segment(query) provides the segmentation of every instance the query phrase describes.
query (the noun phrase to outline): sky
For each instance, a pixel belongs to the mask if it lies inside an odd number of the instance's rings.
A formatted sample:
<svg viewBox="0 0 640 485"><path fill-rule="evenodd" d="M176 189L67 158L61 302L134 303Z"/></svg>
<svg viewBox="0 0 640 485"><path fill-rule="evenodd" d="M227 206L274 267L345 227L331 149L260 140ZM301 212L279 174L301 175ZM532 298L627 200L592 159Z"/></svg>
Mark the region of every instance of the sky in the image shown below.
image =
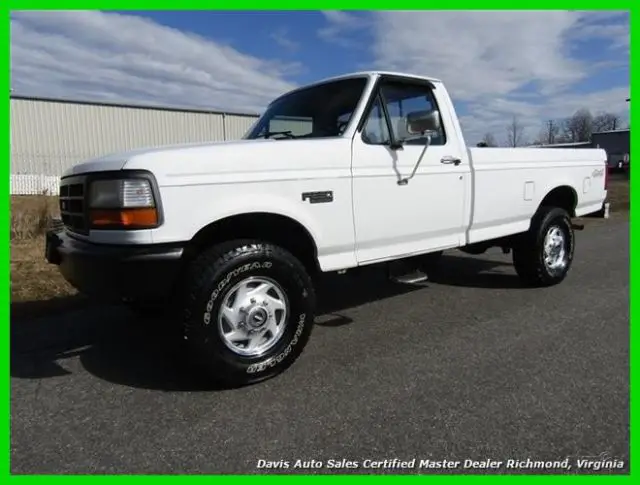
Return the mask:
<svg viewBox="0 0 640 485"><path fill-rule="evenodd" d="M259 113L273 98L300 85L331 76L362 70L400 71L442 79L454 101L467 143L477 143L487 131L502 143L506 138L506 126L514 115L525 128L525 138L533 142L546 120L564 118L585 107L595 115L605 111L619 115L625 127L629 117L629 58L630 40L628 11L546 11L261 11L257 12L123 11L17 11L11 12L11 84L14 94L102 101L130 102Z"/></svg>

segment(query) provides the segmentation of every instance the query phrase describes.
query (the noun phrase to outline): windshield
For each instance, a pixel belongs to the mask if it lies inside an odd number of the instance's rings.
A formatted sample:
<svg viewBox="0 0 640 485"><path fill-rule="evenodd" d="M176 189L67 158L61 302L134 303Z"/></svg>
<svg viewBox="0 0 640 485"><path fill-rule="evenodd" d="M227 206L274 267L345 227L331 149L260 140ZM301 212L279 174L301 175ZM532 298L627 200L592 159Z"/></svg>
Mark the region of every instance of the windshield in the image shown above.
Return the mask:
<svg viewBox="0 0 640 485"><path fill-rule="evenodd" d="M364 78L352 78L326 83L296 91L282 97L273 102L245 137L245 139L270 138L279 139L336 137L341 135L348 125L362 95L368 79Z"/></svg>

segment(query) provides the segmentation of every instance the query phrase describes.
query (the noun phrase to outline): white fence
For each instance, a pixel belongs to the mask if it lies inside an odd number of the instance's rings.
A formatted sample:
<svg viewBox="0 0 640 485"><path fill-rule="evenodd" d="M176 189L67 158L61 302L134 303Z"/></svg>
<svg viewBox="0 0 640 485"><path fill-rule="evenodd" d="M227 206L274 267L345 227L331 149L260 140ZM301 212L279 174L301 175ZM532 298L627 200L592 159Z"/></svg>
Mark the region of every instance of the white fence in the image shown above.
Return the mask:
<svg viewBox="0 0 640 485"><path fill-rule="evenodd" d="M57 194L58 180L64 171L77 163L111 153L146 147L173 144L231 140L241 138L258 117L254 114L240 114L157 107L89 103L73 101L20 97L12 96L11 101L11 195Z"/></svg>

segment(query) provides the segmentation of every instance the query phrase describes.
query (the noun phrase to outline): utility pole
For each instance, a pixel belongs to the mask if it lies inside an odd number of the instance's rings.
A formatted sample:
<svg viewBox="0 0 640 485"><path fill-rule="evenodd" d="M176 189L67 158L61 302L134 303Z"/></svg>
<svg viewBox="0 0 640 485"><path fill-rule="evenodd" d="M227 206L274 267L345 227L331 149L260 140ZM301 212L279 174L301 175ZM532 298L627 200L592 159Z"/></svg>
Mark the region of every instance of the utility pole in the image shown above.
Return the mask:
<svg viewBox="0 0 640 485"><path fill-rule="evenodd" d="M547 144L551 145L555 143L555 128L554 121L552 120L548 120L547 125L548 126L547 133Z"/></svg>

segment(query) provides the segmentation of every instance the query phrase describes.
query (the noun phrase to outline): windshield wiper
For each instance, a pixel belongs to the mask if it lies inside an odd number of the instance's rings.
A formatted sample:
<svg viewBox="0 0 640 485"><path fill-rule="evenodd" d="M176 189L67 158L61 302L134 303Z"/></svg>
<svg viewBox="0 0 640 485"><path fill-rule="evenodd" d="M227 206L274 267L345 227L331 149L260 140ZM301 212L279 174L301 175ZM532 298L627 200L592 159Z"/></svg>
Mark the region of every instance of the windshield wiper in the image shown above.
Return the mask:
<svg viewBox="0 0 640 485"><path fill-rule="evenodd" d="M297 137L291 133L293 132L289 130L290 131L281 131L267 132L263 135L265 139L275 135L282 135L286 137L292 139Z"/></svg>

